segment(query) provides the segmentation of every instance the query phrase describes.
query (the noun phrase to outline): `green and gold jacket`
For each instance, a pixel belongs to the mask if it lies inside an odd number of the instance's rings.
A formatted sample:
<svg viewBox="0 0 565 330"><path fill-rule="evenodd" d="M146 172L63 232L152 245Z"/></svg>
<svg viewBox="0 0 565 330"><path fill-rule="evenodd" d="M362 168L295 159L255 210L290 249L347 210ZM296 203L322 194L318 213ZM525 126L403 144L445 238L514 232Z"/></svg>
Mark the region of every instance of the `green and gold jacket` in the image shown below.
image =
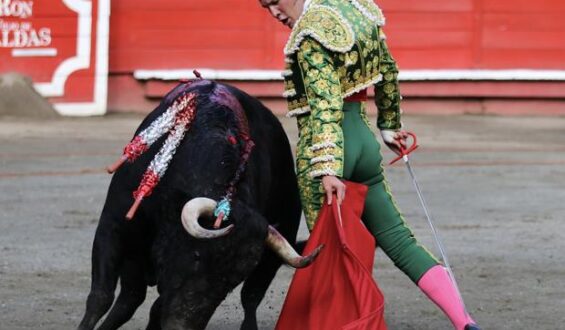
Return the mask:
<svg viewBox="0 0 565 330"><path fill-rule="evenodd" d="M384 24L384 17L381 11L372 0L311 0L294 26L284 50L285 54L286 69L283 73L285 88L284 96L288 99L289 116L297 116L299 131L299 139L297 151L297 170L299 176L308 174L312 178L328 175L343 176L343 137L341 126L343 99L373 85L375 86L375 100L378 110L377 128L395 130L400 128L400 96L397 79L398 71L396 63L389 53L382 28Z"/></svg>

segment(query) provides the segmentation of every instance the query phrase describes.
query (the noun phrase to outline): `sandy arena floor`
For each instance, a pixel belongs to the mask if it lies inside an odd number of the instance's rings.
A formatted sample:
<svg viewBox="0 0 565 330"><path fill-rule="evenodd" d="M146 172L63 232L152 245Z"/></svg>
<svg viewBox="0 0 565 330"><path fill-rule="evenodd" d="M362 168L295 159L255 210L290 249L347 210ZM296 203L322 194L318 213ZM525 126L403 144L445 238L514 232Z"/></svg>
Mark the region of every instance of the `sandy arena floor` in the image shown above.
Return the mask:
<svg viewBox="0 0 565 330"><path fill-rule="evenodd" d="M454 116L446 117L406 116L405 124L419 135L421 147L411 160L447 250L469 309L484 329L565 329L565 118ZM115 160L141 120L139 116L112 115L101 118L36 120L0 118L0 329L73 329L79 324L90 283L90 251L94 233L110 178L102 168ZM386 297L386 318L390 329L451 329L448 321L386 257L379 251L374 273ZM386 170L398 203L418 238L433 251L437 251L406 170L400 164ZM261 329L273 329L292 274L292 269L283 268L279 272L258 312ZM242 314L237 289L218 309L208 329L238 329ZM156 294L152 287L146 301L124 329L145 329L149 307ZM293 120L282 119L294 144L296 137ZM384 152L385 159L391 159L392 153ZM300 235L307 237L303 227Z"/></svg>

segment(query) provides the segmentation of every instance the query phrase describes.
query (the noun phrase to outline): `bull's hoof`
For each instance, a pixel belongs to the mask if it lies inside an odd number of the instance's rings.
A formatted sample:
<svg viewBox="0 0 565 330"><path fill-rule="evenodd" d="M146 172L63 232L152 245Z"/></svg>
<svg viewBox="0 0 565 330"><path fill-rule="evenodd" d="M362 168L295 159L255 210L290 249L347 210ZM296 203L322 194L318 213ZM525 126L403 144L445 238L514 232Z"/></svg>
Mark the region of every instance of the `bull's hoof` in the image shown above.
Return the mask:
<svg viewBox="0 0 565 330"><path fill-rule="evenodd" d="M478 325L474 324L469 324L465 326L464 330L481 330L481 329Z"/></svg>

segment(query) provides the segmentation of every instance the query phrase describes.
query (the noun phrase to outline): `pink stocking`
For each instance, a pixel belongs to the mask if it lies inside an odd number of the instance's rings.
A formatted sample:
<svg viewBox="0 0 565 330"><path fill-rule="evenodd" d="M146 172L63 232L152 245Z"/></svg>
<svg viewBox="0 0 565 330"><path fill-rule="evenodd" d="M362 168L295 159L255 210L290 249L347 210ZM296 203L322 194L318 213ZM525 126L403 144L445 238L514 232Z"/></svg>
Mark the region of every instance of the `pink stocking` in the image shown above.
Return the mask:
<svg viewBox="0 0 565 330"><path fill-rule="evenodd" d="M419 287L447 316L453 324L456 330L463 330L466 325L475 323L465 311L463 304L451 279L446 269L441 265L436 265L428 270L421 278L418 282Z"/></svg>

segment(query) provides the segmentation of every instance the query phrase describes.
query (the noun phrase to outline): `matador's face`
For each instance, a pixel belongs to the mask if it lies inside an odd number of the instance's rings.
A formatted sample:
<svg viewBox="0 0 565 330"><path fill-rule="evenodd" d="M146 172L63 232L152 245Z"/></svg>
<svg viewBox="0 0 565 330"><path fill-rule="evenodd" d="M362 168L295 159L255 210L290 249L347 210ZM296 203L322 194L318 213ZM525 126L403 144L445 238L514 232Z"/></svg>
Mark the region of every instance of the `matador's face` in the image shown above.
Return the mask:
<svg viewBox="0 0 565 330"><path fill-rule="evenodd" d="M304 0L259 0L261 4L264 8L268 9L272 16L285 25L292 28L300 16L302 12L304 5Z"/></svg>

